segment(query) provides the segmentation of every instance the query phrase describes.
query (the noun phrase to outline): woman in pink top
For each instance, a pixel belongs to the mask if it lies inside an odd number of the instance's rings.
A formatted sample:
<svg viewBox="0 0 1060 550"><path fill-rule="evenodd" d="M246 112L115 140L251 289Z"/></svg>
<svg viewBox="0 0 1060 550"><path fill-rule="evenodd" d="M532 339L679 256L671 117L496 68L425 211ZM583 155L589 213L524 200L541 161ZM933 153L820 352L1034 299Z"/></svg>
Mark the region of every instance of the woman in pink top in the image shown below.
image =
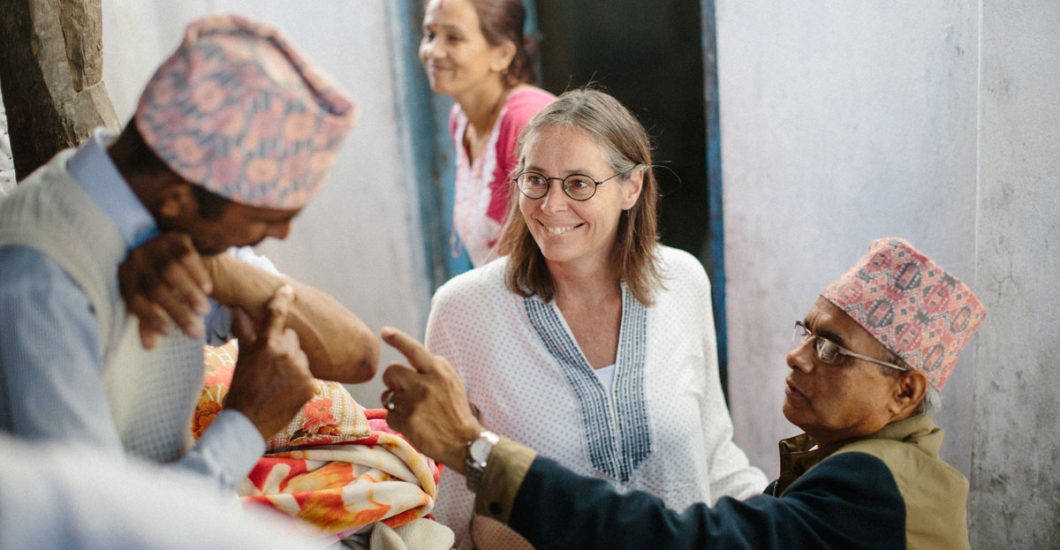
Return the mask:
<svg viewBox="0 0 1060 550"><path fill-rule="evenodd" d="M498 255L495 246L508 209L510 193L509 176L516 163L515 150L518 135L536 113L555 98L552 94L528 84L535 79L523 32L525 9L521 0L430 0L425 13L419 54L434 92L453 97L456 101L451 112L449 127L456 151L456 167L452 243L455 251L460 244L467 250L474 266L481 266Z"/></svg>

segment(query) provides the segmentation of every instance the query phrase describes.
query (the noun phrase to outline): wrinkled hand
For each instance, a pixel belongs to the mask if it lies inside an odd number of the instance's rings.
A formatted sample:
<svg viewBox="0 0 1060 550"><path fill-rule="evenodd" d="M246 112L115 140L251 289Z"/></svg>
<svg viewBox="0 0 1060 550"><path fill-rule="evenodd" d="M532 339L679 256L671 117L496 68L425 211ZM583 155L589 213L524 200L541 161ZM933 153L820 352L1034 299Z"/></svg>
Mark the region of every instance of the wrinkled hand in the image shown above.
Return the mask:
<svg viewBox="0 0 1060 550"><path fill-rule="evenodd" d="M299 410L314 394L313 379L309 371L307 355L301 349L297 335L293 330L285 328L289 307L294 298L294 290L285 284L277 290L266 306L266 312L256 329L252 320L241 310L233 310L233 327L239 342L239 354L230 390L225 400L225 408L241 412L256 426L266 440L285 427Z"/></svg>
<svg viewBox="0 0 1060 550"><path fill-rule="evenodd" d="M462 380L445 358L432 354L419 342L400 331L386 326L381 333L382 339L403 354L413 368L393 362L384 373L383 380L388 389L383 394L383 403L390 401L394 405L387 418L389 425L401 433L420 451L460 473L465 471L466 443L476 438L483 428L472 414Z"/></svg>
<svg viewBox="0 0 1060 550"><path fill-rule="evenodd" d="M204 333L204 317L211 310L207 295L212 291L212 283L202 259L188 236L181 233L165 233L147 241L132 251L118 269L119 287L128 311L140 320L140 335L143 346L147 349L153 348L160 338L170 334L174 321L189 338L201 338Z"/></svg>

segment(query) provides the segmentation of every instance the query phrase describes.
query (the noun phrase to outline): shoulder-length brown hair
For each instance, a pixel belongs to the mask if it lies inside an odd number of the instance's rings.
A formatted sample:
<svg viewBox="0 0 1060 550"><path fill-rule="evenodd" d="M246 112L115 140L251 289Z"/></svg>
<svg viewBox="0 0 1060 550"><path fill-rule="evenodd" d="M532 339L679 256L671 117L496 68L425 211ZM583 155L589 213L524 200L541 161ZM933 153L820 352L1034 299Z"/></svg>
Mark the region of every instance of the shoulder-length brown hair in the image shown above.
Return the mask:
<svg viewBox="0 0 1060 550"><path fill-rule="evenodd" d="M516 174L525 167L524 146L543 127L564 126L585 132L603 149L605 159L616 172L623 173L622 180L628 179L635 170L643 171L642 191L634 206L620 216L615 243L611 253L611 263L635 298L644 305L651 305L653 291L662 285L656 256L658 233L657 222L658 185L653 173L650 143L645 129L624 106L612 96L598 90L581 89L565 92L536 115L522 132L518 143L519 157ZM498 248L509 255L505 284L514 293L527 297L535 295L546 301L554 298L555 288L544 258L519 210L518 192L513 183L510 187L511 198L507 221L500 238Z"/></svg>
<svg viewBox="0 0 1060 550"><path fill-rule="evenodd" d="M537 45L533 37L524 34L524 24L526 17L526 9L521 0L469 0L480 22L480 29L488 44L495 46L502 44L506 40L512 42L516 49L515 55L502 76L505 87L511 88L523 83L534 83L536 79L535 65Z"/></svg>

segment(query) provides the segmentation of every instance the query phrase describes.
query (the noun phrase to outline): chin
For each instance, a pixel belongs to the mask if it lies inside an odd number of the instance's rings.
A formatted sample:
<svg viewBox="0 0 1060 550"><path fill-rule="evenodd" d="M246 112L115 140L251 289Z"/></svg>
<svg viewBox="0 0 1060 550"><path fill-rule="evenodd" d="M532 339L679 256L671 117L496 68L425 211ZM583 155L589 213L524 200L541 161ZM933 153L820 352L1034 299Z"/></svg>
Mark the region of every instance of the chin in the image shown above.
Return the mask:
<svg viewBox="0 0 1060 550"><path fill-rule="evenodd" d="M446 85L443 78L436 77L428 77L429 81L429 85L432 91L433 92L441 95L452 96L451 87Z"/></svg>
<svg viewBox="0 0 1060 550"><path fill-rule="evenodd" d="M218 245L201 243L192 241L198 253L202 256L215 256L224 252L229 248L227 247L223 247Z"/></svg>
<svg viewBox="0 0 1060 550"><path fill-rule="evenodd" d="M550 246L542 247L538 247L546 261L554 263L564 263L572 261L578 258L573 254L562 250L558 250L556 246L548 247Z"/></svg>
<svg viewBox="0 0 1060 550"><path fill-rule="evenodd" d="M782 406L782 413L787 420L792 424L802 429L802 424L804 423L800 417L801 410L792 404L786 398Z"/></svg>
<svg viewBox="0 0 1060 550"><path fill-rule="evenodd" d="M794 424L792 417L793 415L793 411L786 399L782 406L782 413L786 420Z"/></svg>

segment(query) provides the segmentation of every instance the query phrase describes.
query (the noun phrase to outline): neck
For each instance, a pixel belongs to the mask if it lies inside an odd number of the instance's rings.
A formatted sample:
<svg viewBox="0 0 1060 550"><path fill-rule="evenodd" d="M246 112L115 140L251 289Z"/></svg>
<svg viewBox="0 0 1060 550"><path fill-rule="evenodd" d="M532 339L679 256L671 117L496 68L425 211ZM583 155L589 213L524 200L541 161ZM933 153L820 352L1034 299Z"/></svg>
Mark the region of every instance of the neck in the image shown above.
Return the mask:
<svg viewBox="0 0 1060 550"><path fill-rule="evenodd" d="M160 200L159 185L151 178L146 177L141 173L129 170L129 158L131 154L127 145L127 135L124 133L107 148L107 153L119 173L131 191L157 222L157 211Z"/></svg>
<svg viewBox="0 0 1060 550"><path fill-rule="evenodd" d="M462 110L468 118L469 123L479 135L486 133L490 131L500 111L508 92L500 80L496 80L484 85L461 96L455 98L460 105Z"/></svg>
<svg viewBox="0 0 1060 550"><path fill-rule="evenodd" d="M550 263L548 267L555 289L555 300L562 303L579 302L602 303L606 300L621 296L618 273L607 264L601 265L559 265Z"/></svg>

